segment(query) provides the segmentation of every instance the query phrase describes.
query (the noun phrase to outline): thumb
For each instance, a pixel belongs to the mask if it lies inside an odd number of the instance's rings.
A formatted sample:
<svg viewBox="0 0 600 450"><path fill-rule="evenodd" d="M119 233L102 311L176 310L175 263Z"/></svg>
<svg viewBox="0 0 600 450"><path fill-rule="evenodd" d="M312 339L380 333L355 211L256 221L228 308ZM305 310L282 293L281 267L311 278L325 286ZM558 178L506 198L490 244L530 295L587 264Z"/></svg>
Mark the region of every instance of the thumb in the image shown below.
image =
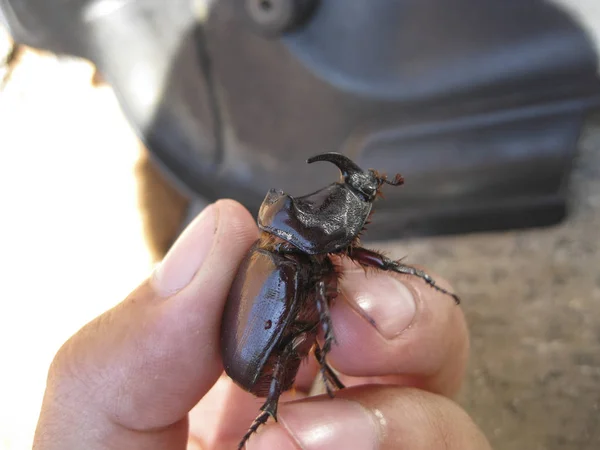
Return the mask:
<svg viewBox="0 0 600 450"><path fill-rule="evenodd" d="M142 448L150 450L162 448L184 449L187 438L187 413L215 383L222 370L218 344L222 308L237 268L245 253L257 236L254 220L242 206L232 201L220 201L205 210L186 230L170 251L151 279L135 290L126 300L87 325L62 346L50 369L47 387L33 446L38 450L59 449Z"/></svg>

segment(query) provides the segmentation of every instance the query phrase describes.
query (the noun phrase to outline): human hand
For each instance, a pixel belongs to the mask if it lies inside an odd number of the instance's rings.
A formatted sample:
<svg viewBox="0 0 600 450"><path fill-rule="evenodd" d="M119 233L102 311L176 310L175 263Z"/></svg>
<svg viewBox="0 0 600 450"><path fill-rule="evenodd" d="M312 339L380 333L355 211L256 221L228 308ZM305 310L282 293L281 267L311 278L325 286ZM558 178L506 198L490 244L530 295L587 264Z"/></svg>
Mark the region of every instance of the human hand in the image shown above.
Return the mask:
<svg viewBox="0 0 600 450"><path fill-rule="evenodd" d="M254 220L242 206L232 201L220 201L205 210L185 231L150 280L142 284L123 302L90 323L63 345L52 364L34 443L34 450L60 450L141 449L147 450L234 449L263 404L222 375L219 339L222 309L238 265L258 234ZM433 290L417 278L381 273L367 276L350 267L341 284L342 293L331 310L336 341L328 361L343 374L342 380L349 388L337 392L335 400L324 396L306 398L318 367L312 360L303 365L297 379L297 393L285 393L279 408L279 422L265 425L248 441L248 449L339 449L488 450L490 445L465 412L450 400L461 386L468 354L468 337L462 310L448 297Z"/></svg>

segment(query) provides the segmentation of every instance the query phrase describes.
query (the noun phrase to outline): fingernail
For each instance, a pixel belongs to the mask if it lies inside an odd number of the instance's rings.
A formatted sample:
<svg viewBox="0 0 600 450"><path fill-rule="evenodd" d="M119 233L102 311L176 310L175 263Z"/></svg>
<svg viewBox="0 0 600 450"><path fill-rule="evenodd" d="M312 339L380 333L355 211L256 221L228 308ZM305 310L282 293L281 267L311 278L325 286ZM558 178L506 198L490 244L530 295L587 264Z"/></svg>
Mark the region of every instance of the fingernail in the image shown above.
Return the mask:
<svg viewBox="0 0 600 450"><path fill-rule="evenodd" d="M410 327L414 320L417 308L414 296L409 288L394 277L381 273L368 273L366 276L363 270L353 270L344 273L341 283L341 290L350 304L378 330L382 336L388 339L393 339Z"/></svg>
<svg viewBox="0 0 600 450"><path fill-rule="evenodd" d="M358 403L342 399L328 400L322 401L312 401L286 404L281 406L279 416L280 426L269 427L249 441L248 449L274 449L283 450L300 448L306 450L356 449L367 450L378 448L380 440L377 422L374 416Z"/></svg>
<svg viewBox="0 0 600 450"><path fill-rule="evenodd" d="M205 208L200 215L196 217L184 231L155 270L152 279L153 287L158 294L164 297L170 296L187 286L199 270L211 250L218 219L218 208L213 204Z"/></svg>

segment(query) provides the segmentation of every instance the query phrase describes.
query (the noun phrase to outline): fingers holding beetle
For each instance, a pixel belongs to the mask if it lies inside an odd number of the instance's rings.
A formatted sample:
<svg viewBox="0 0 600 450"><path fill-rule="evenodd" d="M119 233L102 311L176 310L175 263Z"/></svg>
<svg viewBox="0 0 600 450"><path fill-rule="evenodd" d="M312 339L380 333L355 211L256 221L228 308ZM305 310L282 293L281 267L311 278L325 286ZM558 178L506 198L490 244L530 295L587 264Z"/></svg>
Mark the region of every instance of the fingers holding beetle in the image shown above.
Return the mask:
<svg viewBox="0 0 600 450"><path fill-rule="evenodd" d="M186 449L190 429L203 449L234 448L263 403L223 377L219 341L223 305L240 262L257 235L255 221L240 204L222 200L204 211L185 231L150 280L134 291L124 302L87 325L63 346L52 365L34 444L36 450L87 448L91 450L113 448ZM341 283L341 294L332 310L333 327L339 345L333 345L329 360L343 374L348 385L385 382L396 386L353 387L338 392L334 400L319 397L280 406L280 424L271 424L250 441L251 448L275 448L267 443L283 439L290 448L404 448L397 442L416 443L411 448L435 448L429 436L461 443L458 437L471 436L474 443L480 442L472 422L452 403L435 393L451 396L459 387L468 351L468 339L462 313L450 297L438 293L417 278L374 271L365 278L363 270L349 266ZM356 436L356 443L369 442L365 446L343 445L362 428L364 437ZM197 403L190 419L204 424L197 429L187 415ZM462 447L445 446L441 448L486 449L466 445ZM417 391L405 386L417 387L433 392ZM329 445L333 442L342 442L341 446Z"/></svg>

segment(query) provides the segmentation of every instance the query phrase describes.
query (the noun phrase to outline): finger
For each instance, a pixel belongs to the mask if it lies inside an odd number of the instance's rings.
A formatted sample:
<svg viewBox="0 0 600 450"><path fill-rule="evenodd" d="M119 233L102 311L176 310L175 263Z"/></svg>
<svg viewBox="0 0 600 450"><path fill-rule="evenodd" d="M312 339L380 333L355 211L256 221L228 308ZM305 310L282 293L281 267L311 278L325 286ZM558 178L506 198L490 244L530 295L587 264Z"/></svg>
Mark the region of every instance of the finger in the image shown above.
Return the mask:
<svg viewBox="0 0 600 450"><path fill-rule="evenodd" d="M462 383L469 352L469 339L462 309L455 304L452 298L433 289L419 278L380 271L364 271L353 266L347 267L341 281L341 294L332 309L333 326L338 345L334 345L330 357L333 366L344 374L356 377L383 377L383 382L417 387L450 396L454 395ZM346 383L365 383L365 379L355 380L345 378ZM439 284L450 289L447 282L435 277Z"/></svg>
<svg viewBox="0 0 600 450"><path fill-rule="evenodd" d="M187 435L186 414L217 380L222 370L219 348L220 319L224 302L239 263L257 236L254 220L242 206L232 201L220 201L205 210L186 230L170 251L151 279L137 289L122 303L87 325L67 342L58 353L50 369L47 389L35 439L36 449L105 448L184 448Z"/></svg>
<svg viewBox="0 0 600 450"><path fill-rule="evenodd" d="M268 449L290 450L300 448L304 450L342 449L381 450L492 450L485 437L466 413L455 403L442 396L410 388L379 386L359 387L343 391L333 400L323 397L317 397L280 406L279 423L268 425L248 442L247 448L251 450Z"/></svg>

